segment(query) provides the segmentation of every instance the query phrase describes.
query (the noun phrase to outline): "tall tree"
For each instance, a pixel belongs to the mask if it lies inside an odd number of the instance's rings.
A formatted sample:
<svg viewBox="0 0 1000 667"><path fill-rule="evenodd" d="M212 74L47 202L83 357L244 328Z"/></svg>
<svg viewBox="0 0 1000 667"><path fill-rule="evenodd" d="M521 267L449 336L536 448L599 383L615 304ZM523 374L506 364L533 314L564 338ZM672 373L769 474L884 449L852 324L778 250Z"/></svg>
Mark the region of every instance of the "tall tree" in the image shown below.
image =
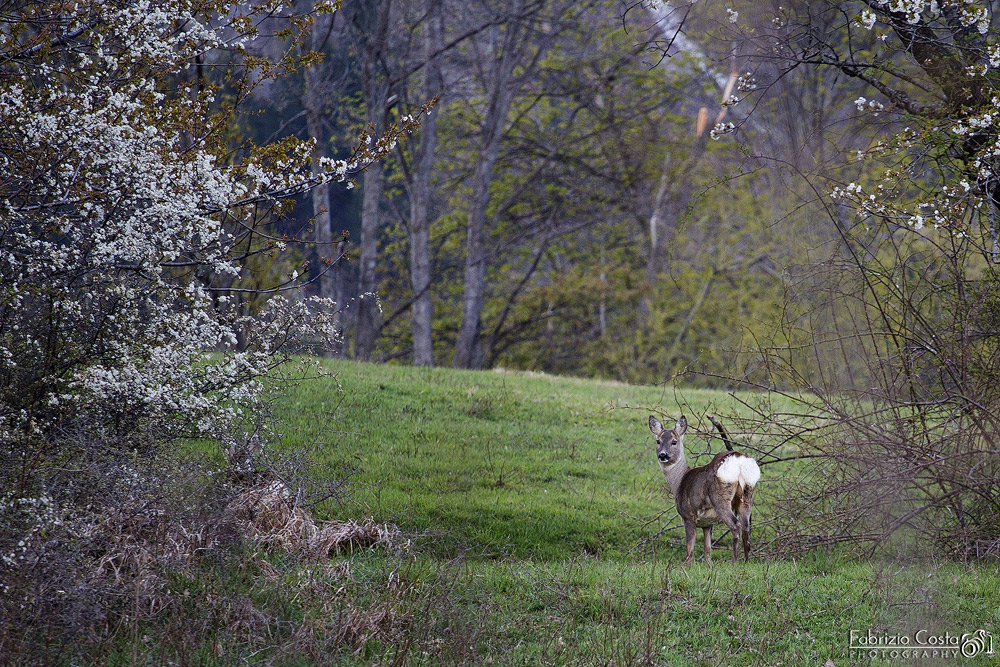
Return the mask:
<svg viewBox="0 0 1000 667"><path fill-rule="evenodd" d="M544 1L509 0L499 11L503 23L488 34L489 39L479 54L483 61L480 75L485 101L485 108L480 127L480 143L470 185L466 256L462 300L462 318L455 346L454 366L460 368L475 368L481 366L484 357L480 338L488 255L486 222L491 187L511 104L517 92L535 73L536 67L561 29L565 29L568 14L579 12L586 3L575 9L571 4Z"/></svg>
<svg viewBox="0 0 1000 667"><path fill-rule="evenodd" d="M338 259L333 243L332 224L330 209L330 189L328 184L322 183L311 191L313 237L315 248L313 271L316 277L319 296L336 301L335 273L331 269L331 264ZM318 172L321 158L328 157L327 109L331 93L328 83L329 77L323 62L316 62L305 69L302 98L308 135L315 141L313 153L313 170ZM315 18L309 34L308 48L317 57L324 51L333 29L334 15L319 14ZM311 7L311 0L302 0L306 13Z"/></svg>
<svg viewBox="0 0 1000 667"><path fill-rule="evenodd" d="M410 210L409 233L410 278L412 295L411 314L411 326L413 341L413 364L419 366L434 366L432 328L433 308L430 289L431 279L430 222L429 216L431 175L435 161L437 144L437 114L432 112L422 124L419 146L412 167L412 174L409 180ZM443 34L442 5L441 0L426 0L423 41L425 65L422 91L424 100L429 101L439 97L444 89L442 69Z"/></svg>
<svg viewBox="0 0 1000 667"><path fill-rule="evenodd" d="M370 132L377 134L386 127L389 101L388 42L392 4L392 0L357 0L351 8L354 39L359 52L362 75L361 80L366 122ZM377 293L377 245L380 222L380 207L384 186L384 177L382 165L375 163L364 172L360 247L359 251L358 286L361 297L358 301L354 353L359 360L369 360L374 350L378 326L379 303Z"/></svg>

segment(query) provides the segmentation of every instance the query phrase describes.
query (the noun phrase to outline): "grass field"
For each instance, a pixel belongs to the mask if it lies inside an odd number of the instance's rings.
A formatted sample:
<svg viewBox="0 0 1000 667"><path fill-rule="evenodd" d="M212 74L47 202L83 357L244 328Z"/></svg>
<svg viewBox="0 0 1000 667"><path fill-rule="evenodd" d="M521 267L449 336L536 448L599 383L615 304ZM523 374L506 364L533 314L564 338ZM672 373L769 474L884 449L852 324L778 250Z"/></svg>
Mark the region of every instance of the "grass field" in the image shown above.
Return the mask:
<svg viewBox="0 0 1000 667"><path fill-rule="evenodd" d="M331 366L337 379L307 382L289 392L282 404L288 446L310 446L319 461L357 469L353 507L343 509L397 523L404 531L427 535L421 547L437 556L511 557L550 560L586 555L620 558L662 527L656 518L664 507L672 507L653 455L653 439L646 425L649 413L664 408L679 417L676 397L656 388L504 372L476 372L338 363ZM689 418L708 409L731 410L732 402L725 394L702 391L684 392ZM704 449L706 439L691 434L688 450ZM662 520L677 523L670 512Z"/></svg>
<svg viewBox="0 0 1000 667"><path fill-rule="evenodd" d="M368 517L394 523L412 540L408 550L356 552L307 571L278 560L277 569L300 586L303 575L313 578L312 594L260 595L261 606L281 609L301 627L329 627L331 615L346 628L339 648L322 656L288 655L276 662L402 662L502 664L781 664L868 663L869 657L848 650L850 632L962 634L981 628L1000 638L1000 574L996 566L858 561L836 553L815 553L799 559L730 564L727 536L710 569L700 562L684 569L682 536L654 456L646 421L650 411L676 418L683 409L694 428L685 440L689 455L706 450L704 412L735 415L741 405L722 392L682 391L500 371L474 372L328 362L334 377L305 382L285 393L279 408L287 448L306 447L328 475L349 476L349 501L313 508L320 518ZM755 527L766 524L769 479L782 471L767 466L755 498ZM899 663L954 664L952 658L898 656Z"/></svg>

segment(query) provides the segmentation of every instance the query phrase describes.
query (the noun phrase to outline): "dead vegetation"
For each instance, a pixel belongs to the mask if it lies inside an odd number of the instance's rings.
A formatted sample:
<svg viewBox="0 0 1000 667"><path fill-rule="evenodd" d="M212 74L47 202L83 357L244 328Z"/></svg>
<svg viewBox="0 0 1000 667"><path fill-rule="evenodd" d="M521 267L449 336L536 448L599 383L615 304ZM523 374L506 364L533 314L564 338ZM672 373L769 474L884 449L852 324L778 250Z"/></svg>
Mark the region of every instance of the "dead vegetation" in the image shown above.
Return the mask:
<svg viewBox="0 0 1000 667"><path fill-rule="evenodd" d="M110 660L108 652L130 645L132 664L162 664L164 655L182 658L206 649L225 662L267 647L285 647L290 651L354 649L368 638L400 627L400 611L379 604L371 609L339 600L323 619L306 619L292 624L287 618L287 602L309 588L316 601L329 597L342 587L349 571L340 565L328 566L329 558L375 548L402 555L410 545L395 525L367 520L317 521L306 507L306 493L295 491L273 474L234 475L202 463L134 458L128 461L103 461L88 484L51 481L44 503L0 503L0 585L0 664L33 664L81 660L92 665ZM315 575L289 586L288 578L306 568ZM212 645L213 635L226 637Z"/></svg>
<svg viewBox="0 0 1000 667"><path fill-rule="evenodd" d="M314 558L323 558L341 553L376 547L395 549L410 545L395 525L376 522L372 519L318 522L303 508L285 484L279 480L274 480L262 486L244 491L226 507L226 513L252 543L264 547L275 547Z"/></svg>

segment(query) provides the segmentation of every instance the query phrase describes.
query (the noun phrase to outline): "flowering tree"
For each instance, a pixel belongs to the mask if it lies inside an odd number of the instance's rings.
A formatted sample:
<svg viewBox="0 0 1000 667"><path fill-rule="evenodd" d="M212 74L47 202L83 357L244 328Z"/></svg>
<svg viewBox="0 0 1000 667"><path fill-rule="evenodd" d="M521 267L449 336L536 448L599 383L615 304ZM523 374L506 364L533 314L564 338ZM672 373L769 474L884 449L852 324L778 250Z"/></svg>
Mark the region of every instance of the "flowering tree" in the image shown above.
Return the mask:
<svg viewBox="0 0 1000 667"><path fill-rule="evenodd" d="M810 369L786 350L773 353L769 360L810 390L806 413L823 418L820 430L797 433L815 465L815 481L791 492L807 504L792 504L785 538L796 532L805 542L845 541L912 552L927 547L964 558L998 556L996 499L1000 481L996 432L1000 424L998 294L1000 175L1000 43L993 23L994 3L965 0L873 0L842 2L824 1L777 7L771 12L729 16L751 45L761 89L748 95L764 96L775 79L822 71L838 75L834 90L843 91L848 80L852 94L830 98L840 113L831 124L868 119L866 130L849 132L823 128L851 164L828 169L809 183L838 241L831 258L799 283L801 308L790 308L787 328L808 332L807 347L818 362ZM817 519L801 521L806 505ZM846 169L854 175L839 180Z"/></svg>
<svg viewBox="0 0 1000 667"><path fill-rule="evenodd" d="M250 54L265 19L289 35L305 33L314 13L333 11L332 3L317 2L306 15L285 14L277 0L254 3L190 0L103 2L97 0L74 3L13 3L0 8L0 438L5 468L25 470L57 452L67 437L85 435L131 452L139 436L211 432L246 406L260 388L259 379L276 363L279 346L303 332L332 336L319 304L274 300L254 323L226 315L225 302L246 275L246 258L283 252L295 240L276 236L268 226L293 197L320 183L344 182L389 150L413 122L389 128L382 137L364 136L350 160L312 159L312 142L288 140L270 146L234 145L230 130L239 105L260 83L297 65L290 54L269 60ZM293 270L265 290L274 293L302 286L298 270ZM222 84L212 84L204 72L211 62L225 75ZM238 332L253 326L245 341L237 345Z"/></svg>
<svg viewBox="0 0 1000 667"><path fill-rule="evenodd" d="M860 216L877 216L920 232L925 226L942 228L960 234L984 232L981 248L1000 260L994 209L1000 201L1000 185L997 178L997 156L1000 152L1000 96L997 89L997 69L1000 65L1000 42L992 27L993 3L961 0L867 0L863 2L825 2L776 8L770 22L756 26L757 57L775 63L783 74L800 67L832 69L867 86L869 92L852 99L856 113L868 115L887 130L855 156L860 164L873 163L879 173L877 182L841 184L832 195L853 202Z"/></svg>

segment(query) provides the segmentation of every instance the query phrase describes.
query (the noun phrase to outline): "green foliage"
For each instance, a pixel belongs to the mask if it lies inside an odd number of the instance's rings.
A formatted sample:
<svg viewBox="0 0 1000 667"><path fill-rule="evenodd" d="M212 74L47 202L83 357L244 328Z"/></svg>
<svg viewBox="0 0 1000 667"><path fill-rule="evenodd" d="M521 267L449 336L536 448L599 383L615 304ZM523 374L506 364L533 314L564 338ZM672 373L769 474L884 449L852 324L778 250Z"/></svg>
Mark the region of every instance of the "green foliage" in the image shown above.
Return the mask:
<svg viewBox="0 0 1000 667"><path fill-rule="evenodd" d="M636 245L634 220L643 218L647 190L654 187L664 150L678 142L672 136L663 141L665 125L674 118L690 81L678 74L675 89L664 90L664 74L644 64L631 36L622 29L608 30L609 6L600 5L567 30L540 62L536 74L513 101L488 209L490 242L486 303L483 314L484 363L522 364L539 369L583 372L582 359L544 362L551 322L578 330L574 340L578 347L592 344L596 310L589 305L600 264L620 282L600 286L604 293L616 292L641 261L641 243ZM462 99L447 100L440 105L440 156L434 178L440 204L431 230L434 273L435 340L439 362L447 363L461 314L462 272L468 194L466 180L476 162L482 100L471 92ZM408 298L405 245L393 229L384 255L393 263L379 283L390 308ZM404 317L389 325L386 359L406 355L409 338ZM636 293L611 295L612 308L623 311L634 304Z"/></svg>
<svg viewBox="0 0 1000 667"><path fill-rule="evenodd" d="M789 334L778 327L786 286L780 271L787 264L805 261L809 244L822 237L801 215L779 230L769 224L795 196L763 175L749 172L737 181L726 181L744 158L729 142L699 142L691 132L696 109L688 102L691 91L707 85L682 66L668 72L645 65L630 33L597 29L599 18L559 40L546 54L536 76L514 100L488 208L490 242L482 330L483 364L641 382L659 382L688 369L703 373L691 380L707 386L727 386L731 377L788 387L788 379L762 368L750 348L786 344ZM431 228L435 352L438 363L448 364L461 315L468 177L475 162L481 100L473 96L441 104L440 155L434 180L441 206ZM389 312L402 315L409 295L407 245L401 224L384 232L382 256L390 260L379 285ZM673 205L660 233L667 237L659 274L648 275L650 247L648 223L662 178L676 185L668 195L691 203ZM382 359L407 359L411 342L408 318L398 315L384 330Z"/></svg>

